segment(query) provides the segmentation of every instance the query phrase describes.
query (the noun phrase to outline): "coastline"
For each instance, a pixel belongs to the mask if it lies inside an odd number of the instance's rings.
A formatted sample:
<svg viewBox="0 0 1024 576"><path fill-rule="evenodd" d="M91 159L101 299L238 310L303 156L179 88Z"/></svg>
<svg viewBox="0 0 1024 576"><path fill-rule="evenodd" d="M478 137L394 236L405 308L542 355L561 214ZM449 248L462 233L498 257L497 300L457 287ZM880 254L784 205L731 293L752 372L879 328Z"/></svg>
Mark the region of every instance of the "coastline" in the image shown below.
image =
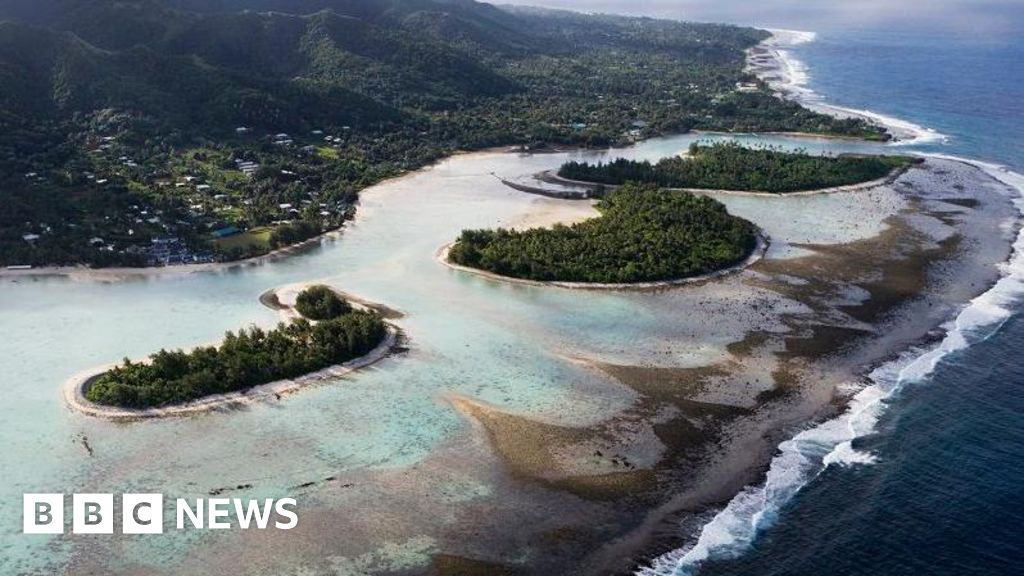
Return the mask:
<svg viewBox="0 0 1024 576"><path fill-rule="evenodd" d="M806 65L791 55L790 50L797 46L815 41L818 35L813 32L778 29L766 29L773 35L747 51L746 71L752 73L769 86L780 97L794 101L811 110L839 118L857 118L886 128L894 137L890 145L909 145L947 141L946 136L934 130L908 121L867 110L845 107L829 103L807 86L809 75Z"/></svg>
<svg viewBox="0 0 1024 576"><path fill-rule="evenodd" d="M890 184L896 180L914 166L909 165L892 169L885 177L865 182L810 190L776 193L771 192L697 188L662 188L670 191L709 195L728 195L773 198L810 196L866 190ZM594 188L616 189L621 185L605 184L569 179L557 175L556 170L548 170L537 175L537 179L554 184L569 185Z"/></svg>
<svg viewBox="0 0 1024 576"><path fill-rule="evenodd" d="M723 191L716 198L771 239L760 259L736 273L672 288L517 287L515 277L484 278L485 270L454 271L444 252L463 229L549 226L594 215L593 203L519 194L494 181L503 178L548 189L570 188L536 181L537 175L565 160L668 157L702 136L653 138L632 148L573 153L506 149L449 153L436 166L400 173L365 190L350 228L271 261L146 270L139 274L109 269L0 276L8 305L0 310L8 367L6 512L15 518L22 492L158 492L184 499L253 500L286 495L298 501L295 530L214 530L161 538L53 536L10 547L0 566L31 573L412 574L487 576L526 574L672 576L748 573L928 571L929 558L956 568L997 571L1015 548L1013 533L986 540L993 517L1012 527L1013 509L1000 504L1014 488L1013 436L1024 427L1014 409L1014 338L1024 336L1024 177L994 164L921 151L945 149L1024 167L1024 149L975 129L999 121L1000 135L1018 124L994 98L975 111L956 107L956 95L1009 84L981 82L972 74L1004 70L961 45L903 29L867 27L801 50L822 93L948 126L957 147L914 147L912 132L890 146L825 135L734 133L744 145L925 156L927 163L875 188L782 194ZM294 295L310 284L324 284L354 303L398 317L394 345L377 361L317 380L320 370L260 385L296 385L185 413L145 417L88 415L63 396L86 393L98 376L80 368L222 338L223 331L293 319ZM339 291L332 283L395 307L389 308ZM936 66L954 74L936 83Z"/></svg>
<svg viewBox="0 0 1024 576"><path fill-rule="evenodd" d="M401 319L405 316L402 312L382 304L370 301L356 295L341 290L323 281L304 281L269 289L259 296L259 302L266 307L279 312L284 320L289 320L301 317L294 309L295 298L300 292L314 285L324 285L341 298L353 304L353 308L375 311L387 320Z"/></svg>
<svg viewBox="0 0 1024 576"><path fill-rule="evenodd" d="M325 232L301 242L276 249L265 254L234 261L164 266L91 268L86 266L45 266L27 269L18 269L0 268L0 280L10 279L53 276L70 278L74 280L101 281L118 281L167 276L183 276L195 273L227 271L233 269L257 266L287 258L313 248L326 240L336 240L342 236L345 225L339 228Z"/></svg>
<svg viewBox="0 0 1024 576"><path fill-rule="evenodd" d="M0 280L39 277L65 277L75 280L113 282L163 276L183 276L197 273L226 271L238 268L254 267L288 258L312 249L326 241L334 241L342 237L347 226L360 217L358 208L354 217L344 222L337 228L322 233L297 243L275 249L264 254L232 261L166 266L122 267L91 268L83 265L69 266L43 266L26 269L16 269L0 267ZM457 150L416 169L401 173L366 187L361 193L385 182L397 181L410 176L417 172L428 169L442 162L455 157L472 154L505 153L518 153L514 146L498 146L475 150Z"/></svg>
<svg viewBox="0 0 1024 576"><path fill-rule="evenodd" d="M965 337L975 329L1002 323L1012 313L1004 306L1024 293L1024 177L1000 165L944 154L922 154L926 157L952 161L971 167L1016 193L1009 201L1016 211L1008 259L996 265L994 277L971 291L971 296L932 332L891 349L888 354L858 370L860 384L839 399L832 416L821 415L796 435L782 440L766 468L758 472L759 480L746 485L724 504L710 520L703 521L691 535L679 534L672 550L649 555L650 560L634 568L639 576L661 576L692 573L704 561L743 554L763 529L769 528L781 508L821 471L830 466L871 465L874 455L853 445L857 439L875 433L878 422L887 409L886 400L899 393L907 384L919 382L931 374L946 355L971 345ZM946 140L942 134L918 125L868 111L859 111L823 103L819 96L804 87L807 79L805 67L785 52L786 47L814 40L814 34L789 31L773 31L773 37L761 44L770 45L774 65L748 67L781 94L815 110L841 117L852 115L881 124L898 136L894 146ZM790 76L773 76L780 70L790 70ZM649 524L646 538L651 538L654 528Z"/></svg>
<svg viewBox="0 0 1024 576"><path fill-rule="evenodd" d="M95 380L121 363L117 362L89 368L76 373L66 380L61 389L61 394L66 405L73 410L89 416L116 421L131 421L188 416L206 412L230 409L265 401L276 400L310 385L345 376L372 365L388 357L399 345L401 330L389 321L385 321L386 334L380 343L366 355L294 378L278 380L227 393L207 396L182 403L150 408L130 408L98 404L87 399L86 394ZM271 306L264 297L271 294L275 296L281 291L311 285L315 283L302 283L269 290L260 295L260 303L278 311L286 322L299 317L291 305ZM400 315L397 311L360 299L352 299L355 308L376 309L382 308ZM201 347L220 344L216 343L193 346L185 351ZM148 357L132 360L137 363L148 362ZM335 290L341 296L345 293Z"/></svg>
<svg viewBox="0 0 1024 576"><path fill-rule="evenodd" d="M704 274L678 279L629 283L601 283L531 280L506 276L483 270L457 264L449 261L448 254L455 242L448 243L437 250L435 257L439 262L450 269L475 275L493 281L535 287L550 287L575 290L616 291L645 291L669 288L705 282L741 272L761 260L767 252L771 240L761 231L757 232L755 246L744 260L725 268Z"/></svg>

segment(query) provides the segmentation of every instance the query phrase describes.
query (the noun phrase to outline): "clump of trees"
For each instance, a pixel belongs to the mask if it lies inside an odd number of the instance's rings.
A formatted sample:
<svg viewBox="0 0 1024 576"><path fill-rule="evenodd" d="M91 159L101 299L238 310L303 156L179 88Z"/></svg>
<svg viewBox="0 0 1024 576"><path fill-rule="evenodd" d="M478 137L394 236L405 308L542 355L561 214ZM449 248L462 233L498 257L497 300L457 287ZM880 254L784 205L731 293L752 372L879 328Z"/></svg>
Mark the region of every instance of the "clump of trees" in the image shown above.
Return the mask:
<svg viewBox="0 0 1024 576"><path fill-rule="evenodd" d="M602 216L569 226L559 225L549 229L536 228L524 231L498 230L465 230L450 250L449 259L455 263L507 276L532 280L607 283L631 283L685 278L721 269L744 260L756 246L756 228L750 222L728 214L723 204L711 198L685 193L660 190L655 186L630 183L608 194L598 205Z"/></svg>
<svg viewBox="0 0 1024 576"><path fill-rule="evenodd" d="M305 289L297 296L295 309L305 318L316 321L320 321L332 319L352 311L351 305L345 300L340 297L329 287L322 285L315 285Z"/></svg>
<svg viewBox="0 0 1024 576"><path fill-rule="evenodd" d="M748 148L735 143L719 143L704 147L695 143L690 146L688 157L676 156L665 158L656 163L619 159L606 163L568 162L560 168L559 175L565 178L612 185L633 181L657 184L662 187L720 189L781 193L811 190L871 181L884 177L894 169L917 161L906 156L850 155L833 156L811 155L805 151L785 152L775 147Z"/></svg>
<svg viewBox="0 0 1024 576"><path fill-rule="evenodd" d="M366 355L382 342L386 334L386 327L380 316L372 312L352 310L334 318L315 323L300 319L289 324L281 323L274 329L268 331L255 327L227 333L220 346L200 347L190 352L162 350L152 355L149 363L136 363L128 360L99 377L88 390L86 396L90 401L107 405L136 408L155 407L179 403L211 395L237 391L278 380L293 378Z"/></svg>

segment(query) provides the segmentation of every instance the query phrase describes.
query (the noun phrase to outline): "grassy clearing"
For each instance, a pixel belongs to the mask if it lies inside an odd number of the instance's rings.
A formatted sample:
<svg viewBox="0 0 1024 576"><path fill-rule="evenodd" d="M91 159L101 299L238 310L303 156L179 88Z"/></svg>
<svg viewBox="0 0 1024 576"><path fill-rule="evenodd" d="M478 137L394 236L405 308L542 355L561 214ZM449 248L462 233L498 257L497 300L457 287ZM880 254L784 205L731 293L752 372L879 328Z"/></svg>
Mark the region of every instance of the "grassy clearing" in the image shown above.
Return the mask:
<svg viewBox="0 0 1024 576"><path fill-rule="evenodd" d="M214 240L214 244L221 250L226 252L238 248L245 250L253 248L259 248L264 250L269 249L270 245L269 240L273 229L269 227L259 227L228 237Z"/></svg>

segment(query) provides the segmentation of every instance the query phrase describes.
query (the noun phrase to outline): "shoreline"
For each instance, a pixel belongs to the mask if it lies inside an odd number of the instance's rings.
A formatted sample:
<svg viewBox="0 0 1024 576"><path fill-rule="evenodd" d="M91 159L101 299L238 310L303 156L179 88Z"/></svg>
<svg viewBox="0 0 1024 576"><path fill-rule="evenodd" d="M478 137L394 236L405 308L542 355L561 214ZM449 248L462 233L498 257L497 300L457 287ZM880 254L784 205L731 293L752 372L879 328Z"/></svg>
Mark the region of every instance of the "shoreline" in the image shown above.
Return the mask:
<svg viewBox="0 0 1024 576"><path fill-rule="evenodd" d="M152 408L138 409L103 405L89 401L85 396L89 388L95 380L121 363L113 363L84 370L70 377L62 387L62 395L67 406L73 410L88 416L117 421L132 421L187 416L248 405L272 399L278 400L285 395L295 392L309 385L344 376L372 365L388 357L398 343L399 330L388 323L385 339L367 355L295 378L275 381L232 392L204 397L180 404Z"/></svg>
<svg viewBox="0 0 1024 576"><path fill-rule="evenodd" d="M334 241L342 236L345 224L338 228L324 232L301 242L273 250L265 254L233 261L163 266L91 268L87 266L44 266L25 269L0 268L0 280L9 279L52 276L101 281L118 281L139 278L183 276L195 273L228 271L233 269L257 266L288 258L310 249L326 240Z"/></svg>
<svg viewBox="0 0 1024 576"><path fill-rule="evenodd" d="M259 295L258 301L267 308L279 312L284 319L288 320L302 317L295 311L293 303L281 303L281 294L288 294L288 302L293 302L295 295L308 288L317 285L325 286L338 296L352 304L354 308L374 311L378 313L386 320L402 319L406 315L400 311L380 303L374 302L341 290L323 281L303 281L269 289Z"/></svg>
<svg viewBox="0 0 1024 576"><path fill-rule="evenodd" d="M507 276L451 262L448 258L449 251L456 241L445 244L436 251L435 259L452 270L467 273L493 281L535 287L550 287L575 290L612 291L645 291L676 287L685 285L705 282L742 272L763 258L771 244L770 239L759 229L756 235L756 244L745 259L729 267L699 275L678 279L629 283L596 283L584 282L531 280Z"/></svg>
<svg viewBox="0 0 1024 576"><path fill-rule="evenodd" d="M894 138L886 144L894 146L903 146L934 142L947 142L948 138L938 131L901 119L868 110L846 107L826 102L823 97L808 87L809 75L805 64L790 55L789 50L797 46L815 41L818 35L813 32L777 29L765 29L773 35L747 51L747 63L744 69L768 85L779 97L793 101L811 110L838 118L857 118L885 128Z"/></svg>
<svg viewBox="0 0 1024 576"><path fill-rule="evenodd" d="M195 273L220 272L263 265L286 259L322 244L326 240L335 241L342 237L347 226L360 217L358 208L355 216L338 227L294 244L275 249L264 254L232 261L166 266L119 267L92 268L85 265L62 266L50 265L28 268L0 267L0 280L25 278L64 277L76 280L111 282L166 276L185 276ZM362 193L384 183L399 180L453 158L467 155L484 154L550 155L576 151L629 149L642 141L691 134L700 134L735 136L744 134L816 139L873 142L862 138L851 136L797 132L725 132L689 130L684 132L654 135L639 141L617 146L593 148L582 145L574 145L524 151L514 144L490 147L477 150L457 150L430 163L377 182L360 191ZM773 193L700 189L668 188L669 190L777 196ZM800 191L783 194L788 195L829 192L834 189L824 189L817 191ZM588 182L565 180L578 185L594 185ZM803 105L810 107L818 105L801 101ZM605 185L611 189L615 185ZM870 184L863 183L850 186ZM863 117L872 121L878 120Z"/></svg>
<svg viewBox="0 0 1024 576"><path fill-rule="evenodd" d="M693 129L688 132L692 134L714 136L741 136L745 135L756 136L762 136L767 135L792 138L814 140L842 141L855 142L863 142L884 144L888 141L870 139L857 136L826 133L801 132L773 131L749 132L732 132L722 131Z"/></svg>
<svg viewBox="0 0 1024 576"><path fill-rule="evenodd" d="M706 195L724 195L775 198L809 196L860 191L891 184L915 166L912 164L892 169L886 176L870 181L817 189L775 193L771 192L697 188L675 188L667 187L661 189L676 192L685 192ZM569 179L559 176L555 170L547 170L536 175L537 179L552 184L588 187L592 190L601 187L612 190L622 186Z"/></svg>
<svg viewBox="0 0 1024 576"><path fill-rule="evenodd" d="M218 272L267 264L294 256L323 244L325 240L335 241L342 237L347 226L359 217L358 202L355 216L334 229L325 231L317 235L297 243L275 249L267 253L238 260L195 264L184 264L169 266L116 267L92 268L84 265L62 266L42 266L25 269L21 268L0 267L0 280L51 276L85 280L113 282L152 277L173 276L183 276L195 273ZM361 193L383 183L396 181L455 157L472 154L505 153L517 153L513 146L496 146L477 150L456 150L451 153L413 170L409 170L374 183L359 191Z"/></svg>
<svg viewBox="0 0 1024 576"><path fill-rule="evenodd" d="M777 512L821 471L832 465L870 464L874 460L870 451L861 451L853 445L856 440L876 432L877 423L886 409L885 401L900 391L906 383L927 377L946 355L970 345L964 338L965 333L975 328L1001 322L1011 312L1003 307L1010 293L1020 294L1021 276L1024 271L1024 176L999 165L944 154L918 154L923 157L943 159L961 163L981 172L1018 195L1007 197L1016 212L1007 259L996 265L992 279L979 288L971 284L973 294L961 304L953 306L952 315L923 336L891 348L886 355L857 369L853 375L862 381L852 392L840 393L834 401L834 412L821 414L803 426L798 434L785 436L767 463L760 467L759 479L746 485L732 497L719 504L714 517L700 522L693 533L672 535L671 544L653 534L671 515L671 510L645 522L645 527L609 546L660 547L662 552L648 550L645 562L633 565L633 571L642 576L653 576L693 569L708 560L745 553L762 530L770 527ZM882 125L895 133L910 128L911 141L897 141L893 145L922 143L944 138L941 134L918 125L867 111L861 117ZM783 90L780 94L813 109L840 116L854 111L816 101L808 105L806 93L799 78L793 85L798 95ZM814 451L828 448L819 464L806 467L797 463L809 458L801 452L803 442L815 445ZM797 44L813 40L814 34L789 31L772 31L773 37L761 44L779 40L780 33L798 36ZM775 50L778 67L801 68L802 64ZM776 89L775 80L763 78L764 69L757 75ZM742 526L741 530L729 530L727 526Z"/></svg>
<svg viewBox="0 0 1024 576"><path fill-rule="evenodd" d="M385 336L377 346L365 355L294 378L278 380L227 393L206 396L181 403L151 408L131 408L94 403L86 397L90 387L101 375L122 364L118 362L92 367L78 372L67 379L60 390L66 405L74 411L90 416L115 421L133 421L188 416L206 412L235 408L273 399L278 400L309 385L344 376L370 366L388 357L400 346L401 329L385 319ZM259 296L259 303L279 312L285 321L300 317L291 305L272 305L269 297L276 298L279 291L315 284L311 283L301 283L268 290ZM401 318L401 312L361 299L352 299L354 307L378 311L387 310ZM191 346L187 351L206 346L217 346L220 341L210 344ZM138 363L149 362L147 357L131 361ZM347 298L344 293L331 287L332 291Z"/></svg>

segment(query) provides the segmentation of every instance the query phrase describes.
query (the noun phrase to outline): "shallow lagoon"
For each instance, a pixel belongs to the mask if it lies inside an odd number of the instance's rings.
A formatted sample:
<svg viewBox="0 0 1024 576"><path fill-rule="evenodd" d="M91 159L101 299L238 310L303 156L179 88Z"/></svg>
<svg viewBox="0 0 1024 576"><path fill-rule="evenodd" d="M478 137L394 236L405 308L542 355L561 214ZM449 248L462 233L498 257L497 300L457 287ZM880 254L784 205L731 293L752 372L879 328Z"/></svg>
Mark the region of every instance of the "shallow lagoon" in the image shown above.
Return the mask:
<svg viewBox="0 0 1024 576"><path fill-rule="evenodd" d="M648 141L626 150L527 155L491 153L456 156L427 169L364 191L358 217L341 236L301 255L266 264L184 275L175 274L117 282L22 277L0 279L0 352L6 360L0 383L8 397L0 407L4 451L0 458L0 573L59 567L68 561L69 540L19 537L22 492L164 492L169 498L202 496L212 489L250 484L254 487L231 492L238 497L284 495L299 484L354 469L396 469L412 466L470 426L445 398L458 393L512 411L584 425L612 415L631 403L633 392L563 357L580 357L618 362L657 357L660 364L684 366L713 359L728 341L708 337L694 343L690 334L703 320L672 317L674 293L581 292L496 283L445 268L434 259L435 251L464 228L509 225L547 200L509 189L492 176L517 177L556 167L568 158L616 156L654 160L683 150L699 136L688 135ZM406 313L399 323L409 338L409 350L339 382L316 386L276 402L233 411L158 422L114 424L72 413L62 403L59 388L72 373L126 356L139 357L163 347L184 347L217 340L223 332L252 323L270 325L278 315L256 302L262 291L289 283L318 280ZM830 200L826 197L787 198L785 208L761 198L724 198L730 209L765 226L806 226L799 207ZM187 532L164 538L126 540L116 549L126 565L168 566L196 536ZM841 141L747 137L740 139L818 151L876 151L879 146ZM813 241L874 234L871 223L822 223L817 209ZM484 477L466 480L461 498L471 499L488 493Z"/></svg>

